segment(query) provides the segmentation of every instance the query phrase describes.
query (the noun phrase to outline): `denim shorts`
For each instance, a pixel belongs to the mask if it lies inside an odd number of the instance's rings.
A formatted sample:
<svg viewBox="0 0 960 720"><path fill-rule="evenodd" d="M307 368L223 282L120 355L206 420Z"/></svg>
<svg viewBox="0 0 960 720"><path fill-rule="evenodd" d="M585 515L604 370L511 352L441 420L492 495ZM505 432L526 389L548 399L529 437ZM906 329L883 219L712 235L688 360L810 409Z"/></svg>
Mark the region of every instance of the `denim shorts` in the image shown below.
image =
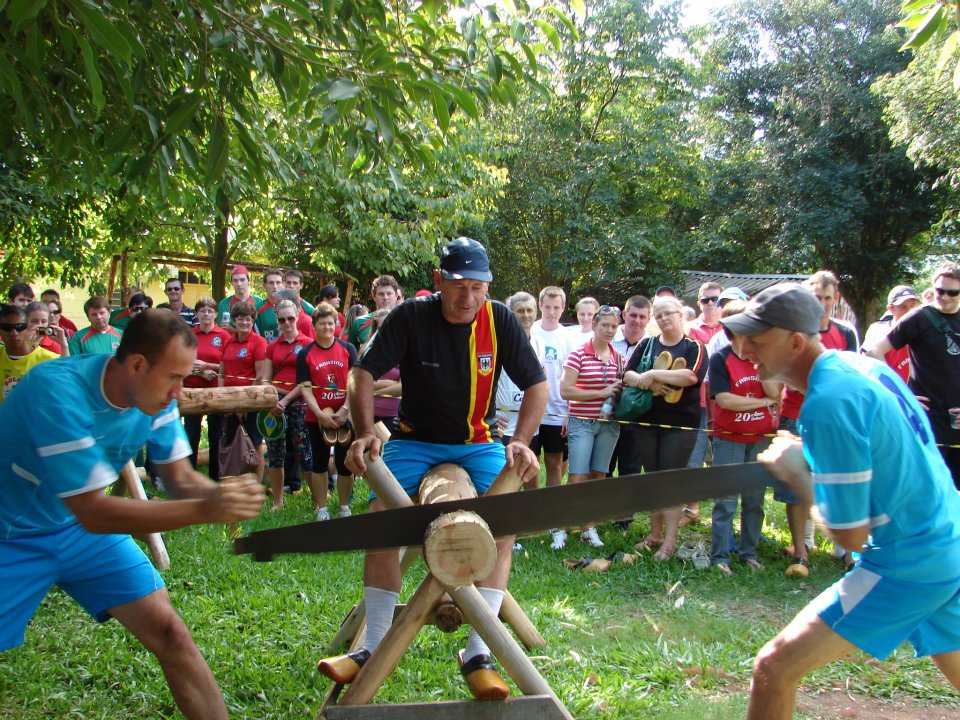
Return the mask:
<svg viewBox="0 0 960 720"><path fill-rule="evenodd" d="M382 458L408 495L417 495L424 474L433 467L442 463L452 463L462 466L468 473L478 494L483 495L506 464L505 447L500 442L449 445L411 440L392 440L383 445Z"/></svg>
<svg viewBox="0 0 960 720"><path fill-rule="evenodd" d="M609 470L610 462L620 434L620 425L615 422L592 420L570 417L568 426L569 475L587 475L592 471L606 474Z"/></svg>

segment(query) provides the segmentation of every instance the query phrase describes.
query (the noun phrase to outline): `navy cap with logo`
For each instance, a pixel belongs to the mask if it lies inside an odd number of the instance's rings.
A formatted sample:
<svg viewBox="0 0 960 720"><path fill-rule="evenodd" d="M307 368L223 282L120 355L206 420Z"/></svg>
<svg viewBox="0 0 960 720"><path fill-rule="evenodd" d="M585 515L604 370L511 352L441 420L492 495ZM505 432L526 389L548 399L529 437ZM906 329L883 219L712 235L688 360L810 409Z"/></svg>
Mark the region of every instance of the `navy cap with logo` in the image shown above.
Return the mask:
<svg viewBox="0 0 960 720"><path fill-rule="evenodd" d="M798 284L792 283L782 283L764 290L751 299L743 312L721 319L720 322L733 333L746 336L758 334L774 328L779 328L809 334L817 334L824 311L818 300L809 290Z"/></svg>
<svg viewBox="0 0 960 720"><path fill-rule="evenodd" d="M475 240L465 237L460 237L450 242L443 248L440 265L440 272L442 277L447 280L462 280L466 279L487 282L491 282L493 278L490 268L488 256L484 246Z"/></svg>
<svg viewBox="0 0 960 720"><path fill-rule="evenodd" d="M892 289L888 295L887 304L889 306L897 306L908 300L915 300L920 301L920 299L911 287L904 285L898 285Z"/></svg>

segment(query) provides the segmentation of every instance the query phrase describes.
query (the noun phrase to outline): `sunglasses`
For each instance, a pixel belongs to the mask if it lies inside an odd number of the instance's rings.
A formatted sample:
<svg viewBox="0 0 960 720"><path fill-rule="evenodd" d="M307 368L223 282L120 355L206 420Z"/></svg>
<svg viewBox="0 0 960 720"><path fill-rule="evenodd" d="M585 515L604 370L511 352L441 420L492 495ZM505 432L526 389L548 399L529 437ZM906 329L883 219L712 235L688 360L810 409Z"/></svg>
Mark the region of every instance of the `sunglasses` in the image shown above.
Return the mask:
<svg viewBox="0 0 960 720"><path fill-rule="evenodd" d="M598 314L612 314L618 317L622 316L619 308L615 306L605 305L601 305L598 311Z"/></svg>
<svg viewBox="0 0 960 720"><path fill-rule="evenodd" d="M716 304L719 300L719 296L709 296L698 299L698 304L705 305L713 303Z"/></svg>
<svg viewBox="0 0 960 720"><path fill-rule="evenodd" d="M946 295L950 297L956 297L960 296L960 289L948 289L937 287L934 289L937 295L940 296Z"/></svg>
<svg viewBox="0 0 960 720"><path fill-rule="evenodd" d="M0 323L0 330L7 332L15 331L22 332L26 330L29 324L21 322L23 323Z"/></svg>
<svg viewBox="0 0 960 720"><path fill-rule="evenodd" d="M297 321L295 316L290 316L288 317L279 317L278 320L279 323L284 323L293 322Z"/></svg>
<svg viewBox="0 0 960 720"><path fill-rule="evenodd" d="M137 306L133 306L129 309L131 313L137 312L141 312L147 309L149 307L145 305L139 305Z"/></svg>
<svg viewBox="0 0 960 720"><path fill-rule="evenodd" d="M63 312L60 310L50 310L49 313L51 315L59 315Z"/></svg>
<svg viewBox="0 0 960 720"><path fill-rule="evenodd" d="M179 287L167 287L166 289L165 287L165 292L181 292L183 288Z"/></svg>

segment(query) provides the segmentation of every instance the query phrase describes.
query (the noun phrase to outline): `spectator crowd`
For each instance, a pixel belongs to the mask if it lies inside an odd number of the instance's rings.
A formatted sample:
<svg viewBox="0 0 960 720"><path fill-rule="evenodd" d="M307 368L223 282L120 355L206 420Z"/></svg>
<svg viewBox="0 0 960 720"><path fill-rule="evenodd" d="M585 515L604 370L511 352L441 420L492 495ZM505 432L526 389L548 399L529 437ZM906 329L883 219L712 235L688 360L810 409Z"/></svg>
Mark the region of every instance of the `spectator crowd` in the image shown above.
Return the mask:
<svg viewBox="0 0 960 720"><path fill-rule="evenodd" d="M576 322L561 324L571 302L562 288L548 285L535 294L519 291L504 299L544 372L549 399L530 448L543 459L546 486L586 482L608 476L754 462L780 430L796 434L804 395L779 383L761 380L756 365L738 354L721 320L743 312L749 295L739 288L706 281L698 290L695 309L685 306L672 287L658 287L652 299L637 294L606 306L589 296L572 305ZM347 398L348 374L378 337L378 330L395 306L434 295L424 289L408 300L394 276L380 275L370 286L374 310L357 303L341 314L338 288L323 286L312 304L301 297L304 275L296 269L269 268L259 280L263 294L255 294L250 272L239 263L230 271L233 294L218 302L203 296L191 308L183 303L184 285L178 277L164 283L166 301L155 306L179 315L197 335L197 355L186 388L231 387L270 384L277 388L278 402L271 412L285 428L284 434L266 439L256 474L267 483L273 510L283 507L285 493L311 491L316 520L329 520L328 493L336 491L338 515L350 516L354 478L345 461L353 433ZM960 267L950 262L936 269L926 303L909 285L890 289L884 314L868 328L861 343L856 328L834 317L840 298L840 280L827 270L814 273L804 285L824 308L819 340L825 349L867 354L887 364L910 386L926 410L940 451L960 488ZM11 285L0 309L0 404L23 376L40 363L77 356L116 353L127 324L155 303L141 290L130 291L122 307L113 310L105 297L93 296L84 303L82 328L64 316L59 293L46 289L37 300L28 283ZM751 571L763 569L756 553L764 524L764 491L713 499L708 547L688 547L677 540L679 529L702 521L698 502L651 512L649 532L635 546L658 562L692 557L729 575L733 559ZM220 478L219 449L243 431L259 449L264 441L256 413L183 417L196 468L204 435L209 449L206 462L211 479ZM784 504L790 534L788 576L807 577L815 538L811 507L780 482L773 482L773 499ZM405 433L402 411L403 378L397 366L374 381L374 416L389 436ZM496 390L496 424L492 431L507 446L512 440L524 392L503 372ZM652 403L639 421L619 421L615 412L620 397L630 387L652 393ZM578 529L579 539L593 548L603 548L602 529L591 524ZM570 528L552 528L549 546L558 552L568 545ZM834 549L849 569L856 561L855 548ZM617 523L622 530L634 520L628 516Z"/></svg>

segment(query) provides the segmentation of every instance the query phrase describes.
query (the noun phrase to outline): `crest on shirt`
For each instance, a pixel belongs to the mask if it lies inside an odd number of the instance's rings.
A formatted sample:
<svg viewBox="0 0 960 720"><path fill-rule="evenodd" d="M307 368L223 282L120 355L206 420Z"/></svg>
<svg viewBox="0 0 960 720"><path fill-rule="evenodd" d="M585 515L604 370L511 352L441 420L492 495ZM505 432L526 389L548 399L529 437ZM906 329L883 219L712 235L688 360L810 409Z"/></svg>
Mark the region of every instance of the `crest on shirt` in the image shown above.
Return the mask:
<svg viewBox="0 0 960 720"><path fill-rule="evenodd" d="M215 336L211 341L211 345L214 347L220 347L222 344L222 340L219 336Z"/></svg>
<svg viewBox="0 0 960 720"><path fill-rule="evenodd" d="M485 375L493 371L493 357L492 353L482 353L477 356L479 372Z"/></svg>
<svg viewBox="0 0 960 720"><path fill-rule="evenodd" d="M248 354L248 348L244 347L242 348L241 348L237 354L237 358L245 358Z"/></svg>

